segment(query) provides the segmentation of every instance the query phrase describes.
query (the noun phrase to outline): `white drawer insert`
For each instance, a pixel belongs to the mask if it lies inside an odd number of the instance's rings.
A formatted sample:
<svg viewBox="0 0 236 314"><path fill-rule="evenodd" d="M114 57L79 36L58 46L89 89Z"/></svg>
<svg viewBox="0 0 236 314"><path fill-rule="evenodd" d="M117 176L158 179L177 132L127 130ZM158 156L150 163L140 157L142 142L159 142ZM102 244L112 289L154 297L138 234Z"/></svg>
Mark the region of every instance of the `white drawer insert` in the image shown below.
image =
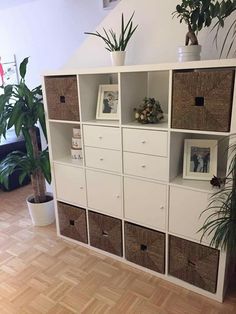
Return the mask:
<svg viewBox="0 0 236 314"><path fill-rule="evenodd" d="M110 149L119 150L121 149L120 130L119 128L110 127L92 126L88 125L84 125L83 127L84 135L84 145L87 146Z"/></svg>
<svg viewBox="0 0 236 314"><path fill-rule="evenodd" d="M168 137L168 133L166 132L161 131L141 130L125 128L123 130L123 147L124 151L141 153L160 156L167 157Z"/></svg>
<svg viewBox="0 0 236 314"><path fill-rule="evenodd" d="M121 172L121 153L120 151L104 149L91 147L85 147L85 154L86 166L96 168L113 171L117 172Z"/></svg>
<svg viewBox="0 0 236 314"><path fill-rule="evenodd" d="M149 178L163 181L167 181L168 179L168 159L164 157L152 156L140 154L125 152L124 153L124 173L127 174Z"/></svg>

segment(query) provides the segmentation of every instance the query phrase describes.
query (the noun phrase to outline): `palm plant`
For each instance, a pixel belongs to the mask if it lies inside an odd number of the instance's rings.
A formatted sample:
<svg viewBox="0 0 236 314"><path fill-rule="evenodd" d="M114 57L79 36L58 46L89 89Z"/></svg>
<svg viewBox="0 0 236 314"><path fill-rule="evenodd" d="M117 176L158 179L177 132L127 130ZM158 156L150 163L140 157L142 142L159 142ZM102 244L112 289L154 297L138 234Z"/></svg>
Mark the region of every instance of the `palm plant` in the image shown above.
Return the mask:
<svg viewBox="0 0 236 314"><path fill-rule="evenodd" d="M209 215L204 222L203 227L199 231L203 232L201 239L205 236L213 235L210 244L211 245L217 248L221 247L222 248L231 251L235 250L236 244L236 145L235 143L229 146L230 153L229 158L231 159L224 187L219 190L212 195L211 200L206 210L204 210L202 214L208 212L209 212Z"/></svg>
<svg viewBox="0 0 236 314"><path fill-rule="evenodd" d="M3 93L0 97L0 137L2 136L6 137L7 130L14 127L16 135L18 136L22 133L24 137L26 146L26 153L16 151L8 154L6 158L0 162L0 182L8 188L8 178L15 170L19 170L19 183L21 184L26 176L30 176L32 185L34 198L33 202L40 203L47 201L46 194L45 178L50 184L51 180L51 176L48 149L40 150L37 140L37 123L39 123L46 138L46 130L44 110L42 99L42 89L40 85L30 91L25 82L25 77L29 58L27 56L20 65L19 70L21 78L19 84L9 85L2 87Z"/></svg>
<svg viewBox="0 0 236 314"><path fill-rule="evenodd" d="M103 35L97 31L95 33L91 32L85 32L85 34L96 36L104 41L106 46L105 48L109 51L125 51L125 50L130 39L137 28L138 26L137 24L134 28L132 20L134 15L134 11L130 18L126 25L125 25L123 12L122 14L121 25L121 32L119 36L119 38L116 34L113 30L114 29L109 29L107 32L104 27L103 29L104 33L104 35Z"/></svg>

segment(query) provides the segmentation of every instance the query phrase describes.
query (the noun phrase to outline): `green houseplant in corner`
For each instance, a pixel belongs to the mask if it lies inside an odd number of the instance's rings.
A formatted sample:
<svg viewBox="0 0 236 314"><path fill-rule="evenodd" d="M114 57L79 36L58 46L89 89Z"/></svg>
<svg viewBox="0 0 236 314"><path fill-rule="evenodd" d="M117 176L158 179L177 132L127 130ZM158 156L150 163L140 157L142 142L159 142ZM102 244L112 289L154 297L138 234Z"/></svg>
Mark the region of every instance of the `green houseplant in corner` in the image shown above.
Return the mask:
<svg viewBox="0 0 236 314"><path fill-rule="evenodd" d="M122 12L121 25L121 32L119 36L115 33L113 29L109 29L108 32L104 27L103 29L104 33L103 35L97 31L95 33L91 32L85 32L85 34L92 35L97 37L103 40L105 44L105 49L107 49L111 54L112 61L113 65L122 65L124 64L125 54L126 48L128 43L138 26L133 27L133 23L132 20L134 15L134 11L133 13L128 21L126 25L125 26L124 16Z"/></svg>
<svg viewBox="0 0 236 314"><path fill-rule="evenodd" d="M42 101L42 90L41 85L31 90L27 86L25 82L25 77L29 58L25 58L20 65L19 70L21 78L19 84L9 85L2 87L3 93L0 97L0 136L6 137L7 130L14 127L17 137L22 133L25 141L26 149L26 153L16 151L9 154L0 163L0 182L8 187L8 178L16 169L20 172L19 179L20 185L26 176L30 176L33 190L33 196L29 196L27 200L30 214L34 225L45 225L54 222L54 212L52 196L49 196L46 192L45 178L49 184L51 181L51 176L48 149L40 150L37 140L37 124L39 123L46 138L47 138L46 129L44 109Z"/></svg>
<svg viewBox="0 0 236 314"><path fill-rule="evenodd" d="M179 61L187 61L200 60L201 47L198 42L197 35L204 27L210 27L212 24L212 20L217 20L212 30L216 29L216 35L215 39L217 43L217 36L219 32L220 28L224 28L225 21L236 9L236 0L224 0L220 1L214 0L182 0L182 2L176 6L176 10L171 14L180 19L180 23L184 22L187 25L188 29L185 39L185 46L179 47ZM232 47L236 32L235 31L235 20L226 33L225 39L222 45L221 53L222 55L222 49L224 49L226 41L229 37L231 30L233 34L232 39L232 43L230 43L230 47Z"/></svg>
<svg viewBox="0 0 236 314"><path fill-rule="evenodd" d="M210 245L216 248L220 248L227 249L235 259L236 255L236 143L231 143L228 148L229 152L229 165L227 173L225 180L225 184L217 191L213 194L206 210L204 210L202 214L210 213L209 214L202 227L199 231L202 232L202 240L204 236L212 236L211 240Z"/></svg>

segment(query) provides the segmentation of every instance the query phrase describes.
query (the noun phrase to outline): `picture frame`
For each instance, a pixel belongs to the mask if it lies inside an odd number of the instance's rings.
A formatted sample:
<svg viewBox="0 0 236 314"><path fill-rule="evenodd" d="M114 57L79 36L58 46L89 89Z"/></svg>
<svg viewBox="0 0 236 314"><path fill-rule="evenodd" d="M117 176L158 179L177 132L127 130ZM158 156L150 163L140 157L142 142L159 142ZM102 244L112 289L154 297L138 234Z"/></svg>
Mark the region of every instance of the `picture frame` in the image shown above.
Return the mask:
<svg viewBox="0 0 236 314"><path fill-rule="evenodd" d="M118 85L116 84L111 84L107 85L99 85L98 98L97 102L96 119L105 120L119 120L119 100Z"/></svg>
<svg viewBox="0 0 236 314"><path fill-rule="evenodd" d="M113 9L115 6L120 0L104 0L102 1L103 9L109 10L107 9Z"/></svg>
<svg viewBox="0 0 236 314"><path fill-rule="evenodd" d="M183 174L183 179L206 180L212 180L213 175L217 176L217 158L218 144L217 140L199 139L185 139L184 144L184 151Z"/></svg>

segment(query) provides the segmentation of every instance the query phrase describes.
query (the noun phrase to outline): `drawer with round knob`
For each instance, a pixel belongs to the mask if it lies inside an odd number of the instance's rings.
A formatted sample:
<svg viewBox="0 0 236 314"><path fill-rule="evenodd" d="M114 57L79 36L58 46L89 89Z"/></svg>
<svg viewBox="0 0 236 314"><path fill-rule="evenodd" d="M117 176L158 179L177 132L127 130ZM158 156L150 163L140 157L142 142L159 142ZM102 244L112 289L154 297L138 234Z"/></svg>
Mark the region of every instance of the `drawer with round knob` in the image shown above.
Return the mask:
<svg viewBox="0 0 236 314"><path fill-rule="evenodd" d="M168 133L163 131L140 130L134 129L124 128L123 131L123 150L129 152L134 152L153 155L167 157L168 139Z"/></svg>
<svg viewBox="0 0 236 314"><path fill-rule="evenodd" d="M164 157L153 156L133 153L125 152L124 153L124 173L126 174L138 176L163 181L168 181L168 159Z"/></svg>
<svg viewBox="0 0 236 314"><path fill-rule="evenodd" d="M117 172L121 172L122 167L121 162L121 153L120 151L104 149L91 147L85 147L85 156L86 166L89 167L101 169L111 171Z"/></svg>
<svg viewBox="0 0 236 314"><path fill-rule="evenodd" d="M120 132L119 128L111 127L94 126L88 125L84 125L83 129L84 135L84 145L87 146L102 148L117 150L121 150L121 139Z"/></svg>

